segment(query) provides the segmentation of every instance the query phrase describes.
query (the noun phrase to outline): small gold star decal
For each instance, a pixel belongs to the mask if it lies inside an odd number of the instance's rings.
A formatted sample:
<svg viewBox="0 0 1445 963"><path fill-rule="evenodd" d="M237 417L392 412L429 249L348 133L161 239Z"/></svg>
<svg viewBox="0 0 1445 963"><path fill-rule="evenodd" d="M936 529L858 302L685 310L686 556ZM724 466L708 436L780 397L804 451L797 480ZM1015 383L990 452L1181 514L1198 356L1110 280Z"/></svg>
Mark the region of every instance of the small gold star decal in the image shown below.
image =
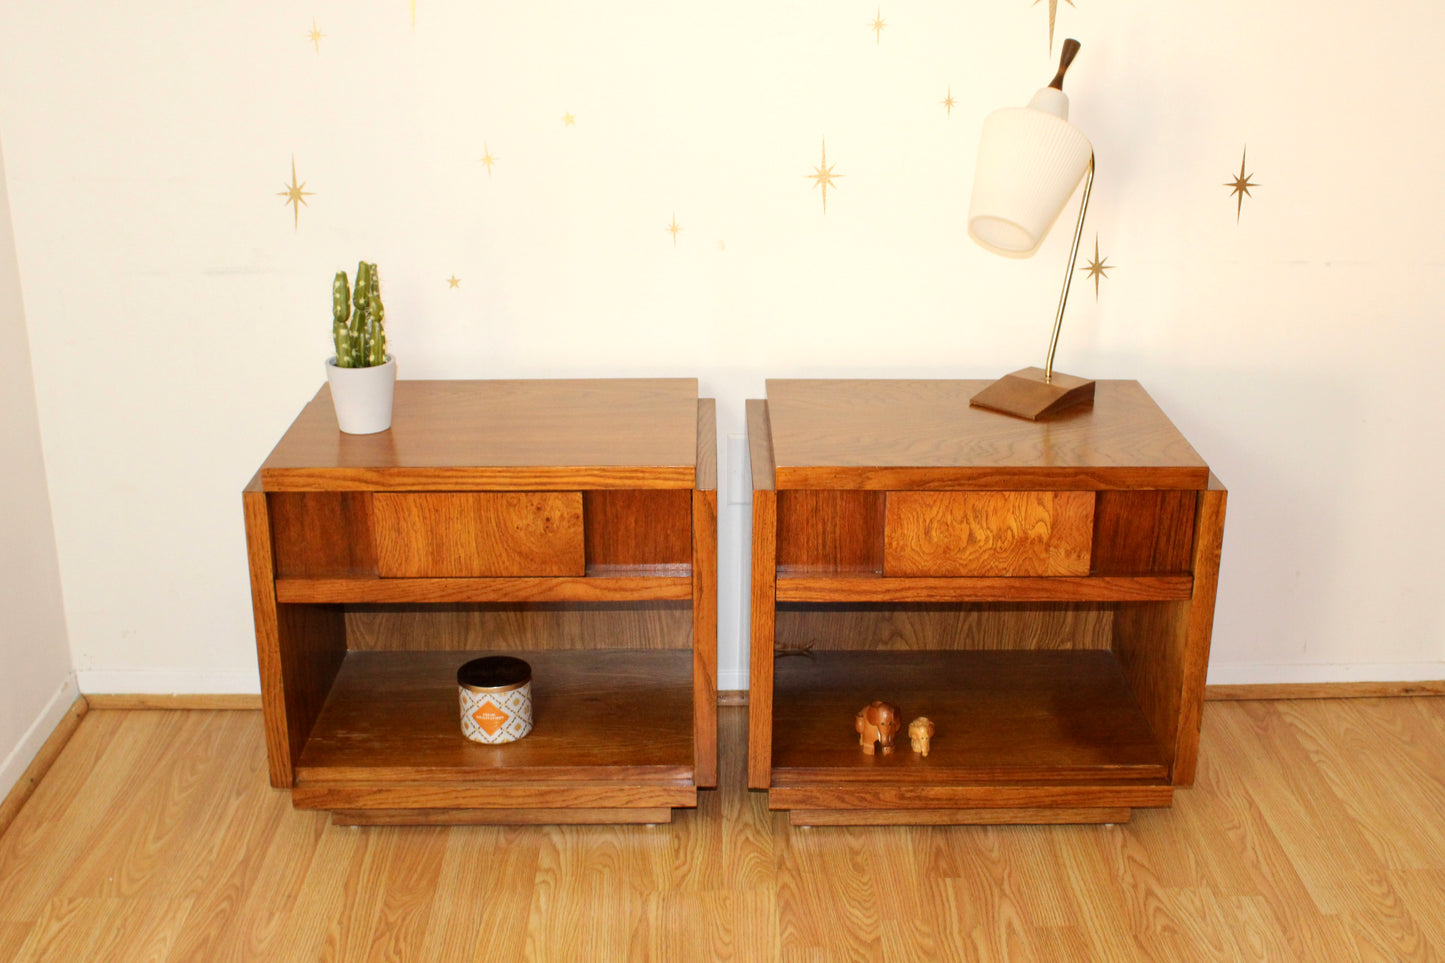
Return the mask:
<svg viewBox="0 0 1445 963"><path fill-rule="evenodd" d="M1048 0L1049 24L1049 47L1051 53L1053 41L1058 0ZM1073 0L1065 0L1071 7L1074 6ZM1034 5L1037 5L1042 0L1034 0Z"/></svg>
<svg viewBox="0 0 1445 963"><path fill-rule="evenodd" d="M940 102L941 105L945 106L948 114L951 118L951 109L956 104L956 100L951 96L951 85L950 85L945 99Z"/></svg>
<svg viewBox="0 0 1445 963"><path fill-rule="evenodd" d="M562 119L564 126L575 126L575 115L569 112L564 112Z"/></svg>
<svg viewBox="0 0 1445 963"><path fill-rule="evenodd" d="M305 196L314 196L314 192L303 191L305 185L304 181L298 184L295 163L293 154L292 161L292 179L286 190L282 192L278 192L277 196L287 197L285 204L295 206L295 229L299 230L299 207L306 204Z"/></svg>
<svg viewBox="0 0 1445 963"><path fill-rule="evenodd" d="M1247 145L1242 155L1240 173L1232 182L1225 182L1224 186L1232 188L1232 195L1237 196L1237 215L1236 219L1238 223L1242 209L1242 201L1245 196L1251 196L1249 188L1261 186L1251 180L1253 173L1245 174L1245 168L1247 153Z"/></svg>
<svg viewBox="0 0 1445 963"><path fill-rule="evenodd" d="M492 173L492 167L497 159L494 155L491 155L488 144L484 140L484 156L478 161L486 166L489 178Z"/></svg>
<svg viewBox="0 0 1445 963"><path fill-rule="evenodd" d="M316 52L319 56L319 41L326 36L318 28L315 18L313 18L313 25L311 31L306 35L306 39L314 44Z"/></svg>
<svg viewBox="0 0 1445 963"><path fill-rule="evenodd" d="M1097 301L1099 290L1099 281L1101 277L1107 279L1107 271L1115 269L1118 265L1108 265L1106 258L1099 257L1098 242L1098 237L1096 233L1094 258L1078 271L1087 271L1094 281Z"/></svg>
<svg viewBox="0 0 1445 963"><path fill-rule="evenodd" d="M677 242L677 235L683 228L677 224L675 213L675 211L672 216L671 224L664 229L672 234L673 241L675 247Z"/></svg>
<svg viewBox="0 0 1445 963"><path fill-rule="evenodd" d="M822 152L820 165L815 168L815 173L805 176L815 181L815 185L821 188L822 194L823 210L826 215L826 200L828 187L832 185L833 179L845 176L845 175L833 173L833 166L828 165L826 161L826 142L825 137L822 142Z"/></svg>
<svg viewBox="0 0 1445 963"><path fill-rule="evenodd" d="M875 19L869 26L875 33L875 44L881 43L881 32L887 25L886 21L881 17L881 7L879 7L875 15Z"/></svg>
<svg viewBox="0 0 1445 963"><path fill-rule="evenodd" d="M447 279L447 281L449 288L454 289L459 287L460 279L453 275Z"/></svg>

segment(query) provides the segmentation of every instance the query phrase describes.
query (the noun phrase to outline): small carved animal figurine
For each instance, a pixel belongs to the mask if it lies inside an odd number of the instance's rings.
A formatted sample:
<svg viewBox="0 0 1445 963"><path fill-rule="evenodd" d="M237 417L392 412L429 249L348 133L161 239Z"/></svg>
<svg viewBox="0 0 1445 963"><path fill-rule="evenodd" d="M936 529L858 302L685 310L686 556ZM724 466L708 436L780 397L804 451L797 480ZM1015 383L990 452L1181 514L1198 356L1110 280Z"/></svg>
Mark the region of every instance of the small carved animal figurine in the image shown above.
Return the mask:
<svg viewBox="0 0 1445 963"><path fill-rule="evenodd" d="M888 702L874 701L857 713L855 720L855 728L860 736L860 746L866 754L875 754L875 743L883 754L891 754L894 750L893 739L901 728L901 714L897 707Z"/></svg>
<svg viewBox="0 0 1445 963"><path fill-rule="evenodd" d="M908 734L913 751L920 753L923 757L927 757L930 750L930 741L935 732L935 727L931 720L924 716L920 716L911 722L908 729Z"/></svg>

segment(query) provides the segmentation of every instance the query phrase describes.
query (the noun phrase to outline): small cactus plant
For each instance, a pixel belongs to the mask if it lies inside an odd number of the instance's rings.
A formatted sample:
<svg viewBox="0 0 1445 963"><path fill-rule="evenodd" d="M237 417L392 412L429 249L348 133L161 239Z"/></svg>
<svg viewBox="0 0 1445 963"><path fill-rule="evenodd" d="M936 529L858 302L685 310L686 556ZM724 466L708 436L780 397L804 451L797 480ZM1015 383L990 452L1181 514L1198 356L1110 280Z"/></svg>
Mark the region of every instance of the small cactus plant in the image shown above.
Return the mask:
<svg viewBox="0 0 1445 963"><path fill-rule="evenodd" d="M378 366L387 363L387 353L384 323L384 310L379 291L379 274L376 264L362 261L357 266L355 288L352 292L345 270L337 272L333 284L333 336L335 344L337 367L358 368Z"/></svg>

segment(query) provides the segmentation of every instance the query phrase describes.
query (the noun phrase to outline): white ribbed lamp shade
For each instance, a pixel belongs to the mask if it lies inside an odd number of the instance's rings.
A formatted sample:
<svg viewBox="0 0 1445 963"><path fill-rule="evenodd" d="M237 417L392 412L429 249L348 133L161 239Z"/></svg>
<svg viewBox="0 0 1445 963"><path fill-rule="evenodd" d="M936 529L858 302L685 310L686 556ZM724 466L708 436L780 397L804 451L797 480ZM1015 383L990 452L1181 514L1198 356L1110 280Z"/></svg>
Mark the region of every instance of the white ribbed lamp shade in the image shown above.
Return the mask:
<svg viewBox="0 0 1445 963"><path fill-rule="evenodd" d="M1018 258L1033 256L1089 167L1092 149L1088 139L1068 121L1068 98L1060 89L1042 88L1026 107L999 109L988 116L983 127L968 220L968 234L983 247L995 253Z"/></svg>

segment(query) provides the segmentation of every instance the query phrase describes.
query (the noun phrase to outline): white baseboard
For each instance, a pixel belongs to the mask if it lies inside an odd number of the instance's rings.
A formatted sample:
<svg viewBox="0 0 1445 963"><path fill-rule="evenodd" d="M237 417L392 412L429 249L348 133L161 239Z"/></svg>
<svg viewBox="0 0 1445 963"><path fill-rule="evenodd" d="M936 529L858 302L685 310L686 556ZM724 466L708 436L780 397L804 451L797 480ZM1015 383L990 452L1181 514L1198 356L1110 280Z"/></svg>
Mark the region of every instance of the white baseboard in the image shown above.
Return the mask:
<svg viewBox="0 0 1445 963"><path fill-rule="evenodd" d="M1445 661L1408 663L1210 665L1206 684L1221 685L1320 684L1374 682L1422 682L1445 681ZM748 687L747 672L719 672L718 689L724 691L745 691Z"/></svg>
<svg viewBox="0 0 1445 963"><path fill-rule="evenodd" d="M1445 680L1445 661L1404 663L1283 664L1210 665L1206 683L1213 685L1326 684L1335 683L1394 682L1424 682Z"/></svg>
<svg viewBox="0 0 1445 963"><path fill-rule="evenodd" d="M80 692L89 695L256 695L260 693L259 676L253 671L238 670L224 671L210 671L167 669L136 669L132 670L82 670L77 673ZM719 672L718 688L723 691L739 691L747 689L748 676L746 672L725 672Z"/></svg>
<svg viewBox="0 0 1445 963"><path fill-rule="evenodd" d="M70 684L70 696L57 711L52 704L45 717L53 719L45 731L46 736L74 697L77 680L79 692L90 694L165 695L175 694L200 695L260 694L259 675L253 670L136 669L132 670L81 670ZM1210 685L1317 684L1372 682L1421 682L1445 680L1445 661L1404 663L1211 665L1207 681ZM748 674L744 671L720 671L718 677L718 689L724 691L745 691L748 687Z"/></svg>
<svg viewBox="0 0 1445 963"><path fill-rule="evenodd" d="M259 674L256 669L239 670L143 669L110 670L90 669L77 671L79 691L86 694L169 695L260 694Z"/></svg>
<svg viewBox="0 0 1445 963"><path fill-rule="evenodd" d="M62 721L80 693L76 677L69 675L38 716L28 728L17 745L0 764L0 801L4 800L17 784L42 747Z"/></svg>

